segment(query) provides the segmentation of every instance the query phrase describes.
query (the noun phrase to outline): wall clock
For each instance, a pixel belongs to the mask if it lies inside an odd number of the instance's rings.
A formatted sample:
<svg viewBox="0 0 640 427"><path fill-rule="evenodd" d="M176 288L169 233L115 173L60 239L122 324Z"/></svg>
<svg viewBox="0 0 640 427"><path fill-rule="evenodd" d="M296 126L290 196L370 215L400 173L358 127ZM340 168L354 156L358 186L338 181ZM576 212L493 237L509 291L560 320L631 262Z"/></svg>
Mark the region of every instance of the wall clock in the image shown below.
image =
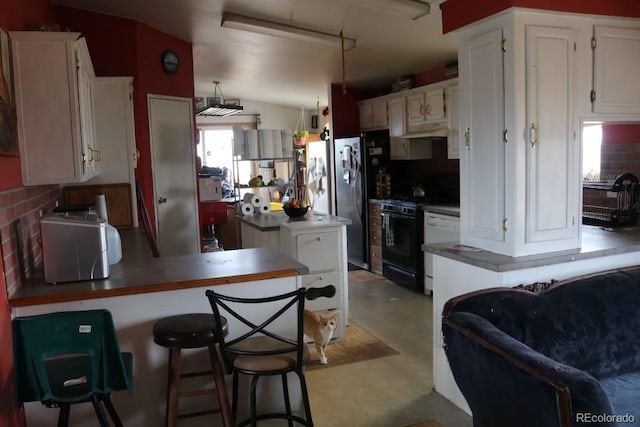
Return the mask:
<svg viewBox="0 0 640 427"><path fill-rule="evenodd" d="M162 65L163 69L167 74L172 75L177 73L179 66L179 58L176 52L169 50L162 53Z"/></svg>

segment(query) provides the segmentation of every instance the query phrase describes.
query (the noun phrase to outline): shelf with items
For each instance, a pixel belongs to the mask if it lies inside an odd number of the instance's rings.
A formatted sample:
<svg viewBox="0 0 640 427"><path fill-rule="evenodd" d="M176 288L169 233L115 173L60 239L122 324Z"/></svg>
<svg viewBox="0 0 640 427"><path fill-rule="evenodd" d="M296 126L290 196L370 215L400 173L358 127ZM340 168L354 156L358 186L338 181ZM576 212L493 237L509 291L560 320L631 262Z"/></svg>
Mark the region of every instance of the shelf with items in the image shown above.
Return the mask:
<svg viewBox="0 0 640 427"><path fill-rule="evenodd" d="M236 200L242 200L245 194L250 193L256 194L263 198L267 198L271 201L279 202L286 190L289 184L293 169L293 157L282 158L256 159L243 159L236 155L233 161L233 186Z"/></svg>

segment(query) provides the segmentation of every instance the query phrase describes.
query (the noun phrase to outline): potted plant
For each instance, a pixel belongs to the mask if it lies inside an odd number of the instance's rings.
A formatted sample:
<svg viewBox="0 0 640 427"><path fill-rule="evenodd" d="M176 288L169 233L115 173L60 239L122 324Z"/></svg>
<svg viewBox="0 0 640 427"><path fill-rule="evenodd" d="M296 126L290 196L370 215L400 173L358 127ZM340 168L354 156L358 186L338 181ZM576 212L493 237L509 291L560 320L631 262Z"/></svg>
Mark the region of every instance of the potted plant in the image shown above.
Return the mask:
<svg viewBox="0 0 640 427"><path fill-rule="evenodd" d="M293 141L294 147L305 147L306 145L307 139L309 136L309 132L305 130L296 130L293 134Z"/></svg>

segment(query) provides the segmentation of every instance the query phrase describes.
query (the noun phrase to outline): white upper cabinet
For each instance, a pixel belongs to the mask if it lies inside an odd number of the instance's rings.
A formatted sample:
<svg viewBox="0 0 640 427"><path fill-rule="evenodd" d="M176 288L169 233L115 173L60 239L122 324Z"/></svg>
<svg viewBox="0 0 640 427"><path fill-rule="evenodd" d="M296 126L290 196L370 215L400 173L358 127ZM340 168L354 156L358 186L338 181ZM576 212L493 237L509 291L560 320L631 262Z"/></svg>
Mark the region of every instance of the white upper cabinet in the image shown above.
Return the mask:
<svg viewBox="0 0 640 427"><path fill-rule="evenodd" d="M360 102L359 106L360 130L379 129L383 129L388 127L387 104L386 99L374 99Z"/></svg>
<svg viewBox="0 0 640 427"><path fill-rule="evenodd" d="M430 141L418 139L407 139L402 137L405 133L406 128L405 123L405 97L400 97L388 101L389 117L390 151L390 160L404 160L427 159L432 158L432 146Z"/></svg>
<svg viewBox="0 0 640 427"><path fill-rule="evenodd" d="M592 42L594 67L592 101L593 113L640 114L640 83L637 74L640 69L640 29L595 25L594 30L594 37Z"/></svg>
<svg viewBox="0 0 640 427"><path fill-rule="evenodd" d="M78 33L66 32L10 32L12 50L15 94L23 185L36 185L84 182L98 173L97 163L101 156L95 144L93 93L95 75L85 40Z"/></svg>
<svg viewBox="0 0 640 427"><path fill-rule="evenodd" d="M407 96L407 118L409 130L419 128L421 125L444 120L446 116L445 99L445 87L436 87L438 88L427 89Z"/></svg>

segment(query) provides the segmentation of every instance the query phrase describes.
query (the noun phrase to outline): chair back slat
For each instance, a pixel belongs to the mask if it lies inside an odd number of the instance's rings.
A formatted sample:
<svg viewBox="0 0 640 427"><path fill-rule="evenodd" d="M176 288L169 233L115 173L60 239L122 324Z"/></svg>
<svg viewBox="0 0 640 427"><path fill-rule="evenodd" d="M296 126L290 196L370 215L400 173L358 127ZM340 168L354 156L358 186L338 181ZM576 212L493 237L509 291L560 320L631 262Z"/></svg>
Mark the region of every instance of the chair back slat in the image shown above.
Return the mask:
<svg viewBox="0 0 640 427"><path fill-rule="evenodd" d="M278 295L256 298L245 298L223 295L208 289L206 293L215 316L225 315L229 318L234 318L249 329L241 332L235 331L236 337L229 340L222 338L220 342L220 347L227 369L231 367L230 355L261 356L283 354L296 352L298 364L302 365L304 345L303 318L306 289L302 288L294 291ZM267 336L283 344L277 347L257 350L242 348L242 342L259 336ZM275 322L292 313L295 317L295 336L286 336L281 332L273 330ZM258 321L248 319L247 316L239 313L241 307L248 313L256 314L261 311L260 305L271 307L273 302L283 302L282 306L272 314L266 314Z"/></svg>

